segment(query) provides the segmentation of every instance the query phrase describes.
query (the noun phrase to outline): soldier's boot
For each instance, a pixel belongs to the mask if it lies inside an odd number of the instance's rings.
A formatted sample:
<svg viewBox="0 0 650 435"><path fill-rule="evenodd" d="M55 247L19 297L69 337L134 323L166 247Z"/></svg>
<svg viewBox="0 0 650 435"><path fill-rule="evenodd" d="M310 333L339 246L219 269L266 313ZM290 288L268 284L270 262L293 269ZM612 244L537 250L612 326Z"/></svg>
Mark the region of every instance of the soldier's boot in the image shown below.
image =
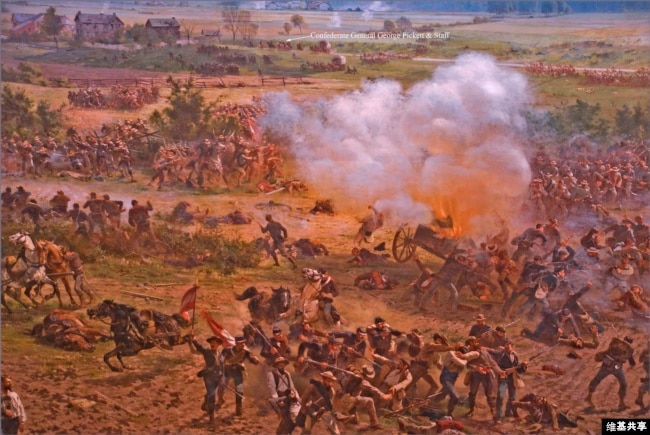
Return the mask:
<svg viewBox="0 0 650 435"><path fill-rule="evenodd" d="M592 407L596 407L595 406L592 400L592 392L589 392L586 398L585 397L585 402L587 402L588 406Z"/></svg>
<svg viewBox="0 0 650 435"><path fill-rule="evenodd" d="M624 401L624 397L619 396L619 404L617 409L618 411L622 411L628 409L628 407L625 403Z"/></svg>
<svg viewBox="0 0 650 435"><path fill-rule="evenodd" d="M209 424L212 425L215 423L215 419L214 410L213 410L209 412Z"/></svg>
<svg viewBox="0 0 650 435"><path fill-rule="evenodd" d="M218 399L216 404L216 408L219 409L225 402L224 398L223 397L223 393L222 393L218 395Z"/></svg>
<svg viewBox="0 0 650 435"><path fill-rule="evenodd" d="M235 415L237 416L241 416L242 414L242 399L238 397L236 399L236 408Z"/></svg>

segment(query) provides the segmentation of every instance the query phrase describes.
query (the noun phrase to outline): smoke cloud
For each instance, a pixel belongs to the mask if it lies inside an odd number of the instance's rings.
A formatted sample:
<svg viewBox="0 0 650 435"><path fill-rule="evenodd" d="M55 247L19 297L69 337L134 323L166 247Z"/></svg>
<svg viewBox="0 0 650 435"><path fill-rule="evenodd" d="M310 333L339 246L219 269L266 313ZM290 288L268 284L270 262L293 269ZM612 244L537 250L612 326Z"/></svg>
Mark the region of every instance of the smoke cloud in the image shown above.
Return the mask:
<svg viewBox="0 0 650 435"><path fill-rule="evenodd" d="M496 213L506 215L526 190L530 179L530 169L521 147L526 124L520 112L530 102L526 78L514 71L497 66L493 58L483 54L471 53L460 56L453 65L439 67L430 79L419 83L405 92L399 83L386 80L365 83L359 91L313 102L299 103L292 101L288 93L267 94L264 98L269 111L259 122L265 128L290 138L290 152L297 158L300 175L321 197L333 199L338 208L358 211L371 203L385 213L391 223L428 223L434 218L452 217L456 233L484 233L490 230Z"/></svg>

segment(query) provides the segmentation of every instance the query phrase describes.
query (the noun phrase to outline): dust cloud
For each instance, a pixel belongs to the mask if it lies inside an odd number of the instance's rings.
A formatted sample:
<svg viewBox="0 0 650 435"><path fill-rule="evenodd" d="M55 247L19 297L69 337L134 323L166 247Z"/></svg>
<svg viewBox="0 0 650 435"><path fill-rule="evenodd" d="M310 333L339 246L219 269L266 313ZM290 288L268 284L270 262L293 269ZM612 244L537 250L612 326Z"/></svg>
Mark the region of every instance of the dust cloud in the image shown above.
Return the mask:
<svg viewBox="0 0 650 435"><path fill-rule="evenodd" d="M296 157L300 175L322 198L331 198L340 209L357 212L370 203L385 213L390 223L429 223L434 218L452 217L455 233L484 233L489 230L496 214L507 215L526 191L531 175L529 166L521 145L524 141L525 121L521 113L531 100L525 76L498 66L493 58L483 54L471 53L460 56L454 64L439 67L431 78L405 91L398 82L386 80L364 83L359 91L313 102L299 103L292 101L288 93L269 93L263 99L269 111L259 122L262 127L288 138L291 153Z"/></svg>

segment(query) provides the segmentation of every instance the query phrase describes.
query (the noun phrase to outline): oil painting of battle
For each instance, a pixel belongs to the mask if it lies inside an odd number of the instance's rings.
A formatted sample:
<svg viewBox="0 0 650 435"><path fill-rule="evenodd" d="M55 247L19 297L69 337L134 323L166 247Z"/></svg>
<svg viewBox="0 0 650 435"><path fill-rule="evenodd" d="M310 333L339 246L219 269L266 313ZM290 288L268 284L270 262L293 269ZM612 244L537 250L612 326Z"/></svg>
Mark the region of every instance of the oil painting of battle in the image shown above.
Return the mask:
<svg viewBox="0 0 650 435"><path fill-rule="evenodd" d="M1 314L2 434L28 434L550 434L649 433L650 208L650 1L613 1L115 0L9 0L1 2L1 201L2 301Z"/></svg>

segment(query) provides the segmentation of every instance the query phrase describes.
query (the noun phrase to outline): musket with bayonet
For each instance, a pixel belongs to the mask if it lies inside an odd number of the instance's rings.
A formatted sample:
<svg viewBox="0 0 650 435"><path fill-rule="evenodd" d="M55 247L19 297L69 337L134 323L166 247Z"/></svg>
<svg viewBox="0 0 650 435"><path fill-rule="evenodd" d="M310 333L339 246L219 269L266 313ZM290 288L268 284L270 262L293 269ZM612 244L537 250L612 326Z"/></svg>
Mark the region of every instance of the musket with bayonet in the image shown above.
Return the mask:
<svg viewBox="0 0 650 435"><path fill-rule="evenodd" d="M351 371L340 368L336 366L331 365L324 362L319 362L314 360L310 358L304 358L304 362L308 363L322 367L324 365L329 369L335 371L336 371L352 376L356 377L360 377L360 375Z"/></svg>
<svg viewBox="0 0 650 435"><path fill-rule="evenodd" d="M503 326L504 329L516 323L521 319L519 318ZM497 328L492 327L486 331L479 334L479 337L487 333L496 329Z"/></svg>

